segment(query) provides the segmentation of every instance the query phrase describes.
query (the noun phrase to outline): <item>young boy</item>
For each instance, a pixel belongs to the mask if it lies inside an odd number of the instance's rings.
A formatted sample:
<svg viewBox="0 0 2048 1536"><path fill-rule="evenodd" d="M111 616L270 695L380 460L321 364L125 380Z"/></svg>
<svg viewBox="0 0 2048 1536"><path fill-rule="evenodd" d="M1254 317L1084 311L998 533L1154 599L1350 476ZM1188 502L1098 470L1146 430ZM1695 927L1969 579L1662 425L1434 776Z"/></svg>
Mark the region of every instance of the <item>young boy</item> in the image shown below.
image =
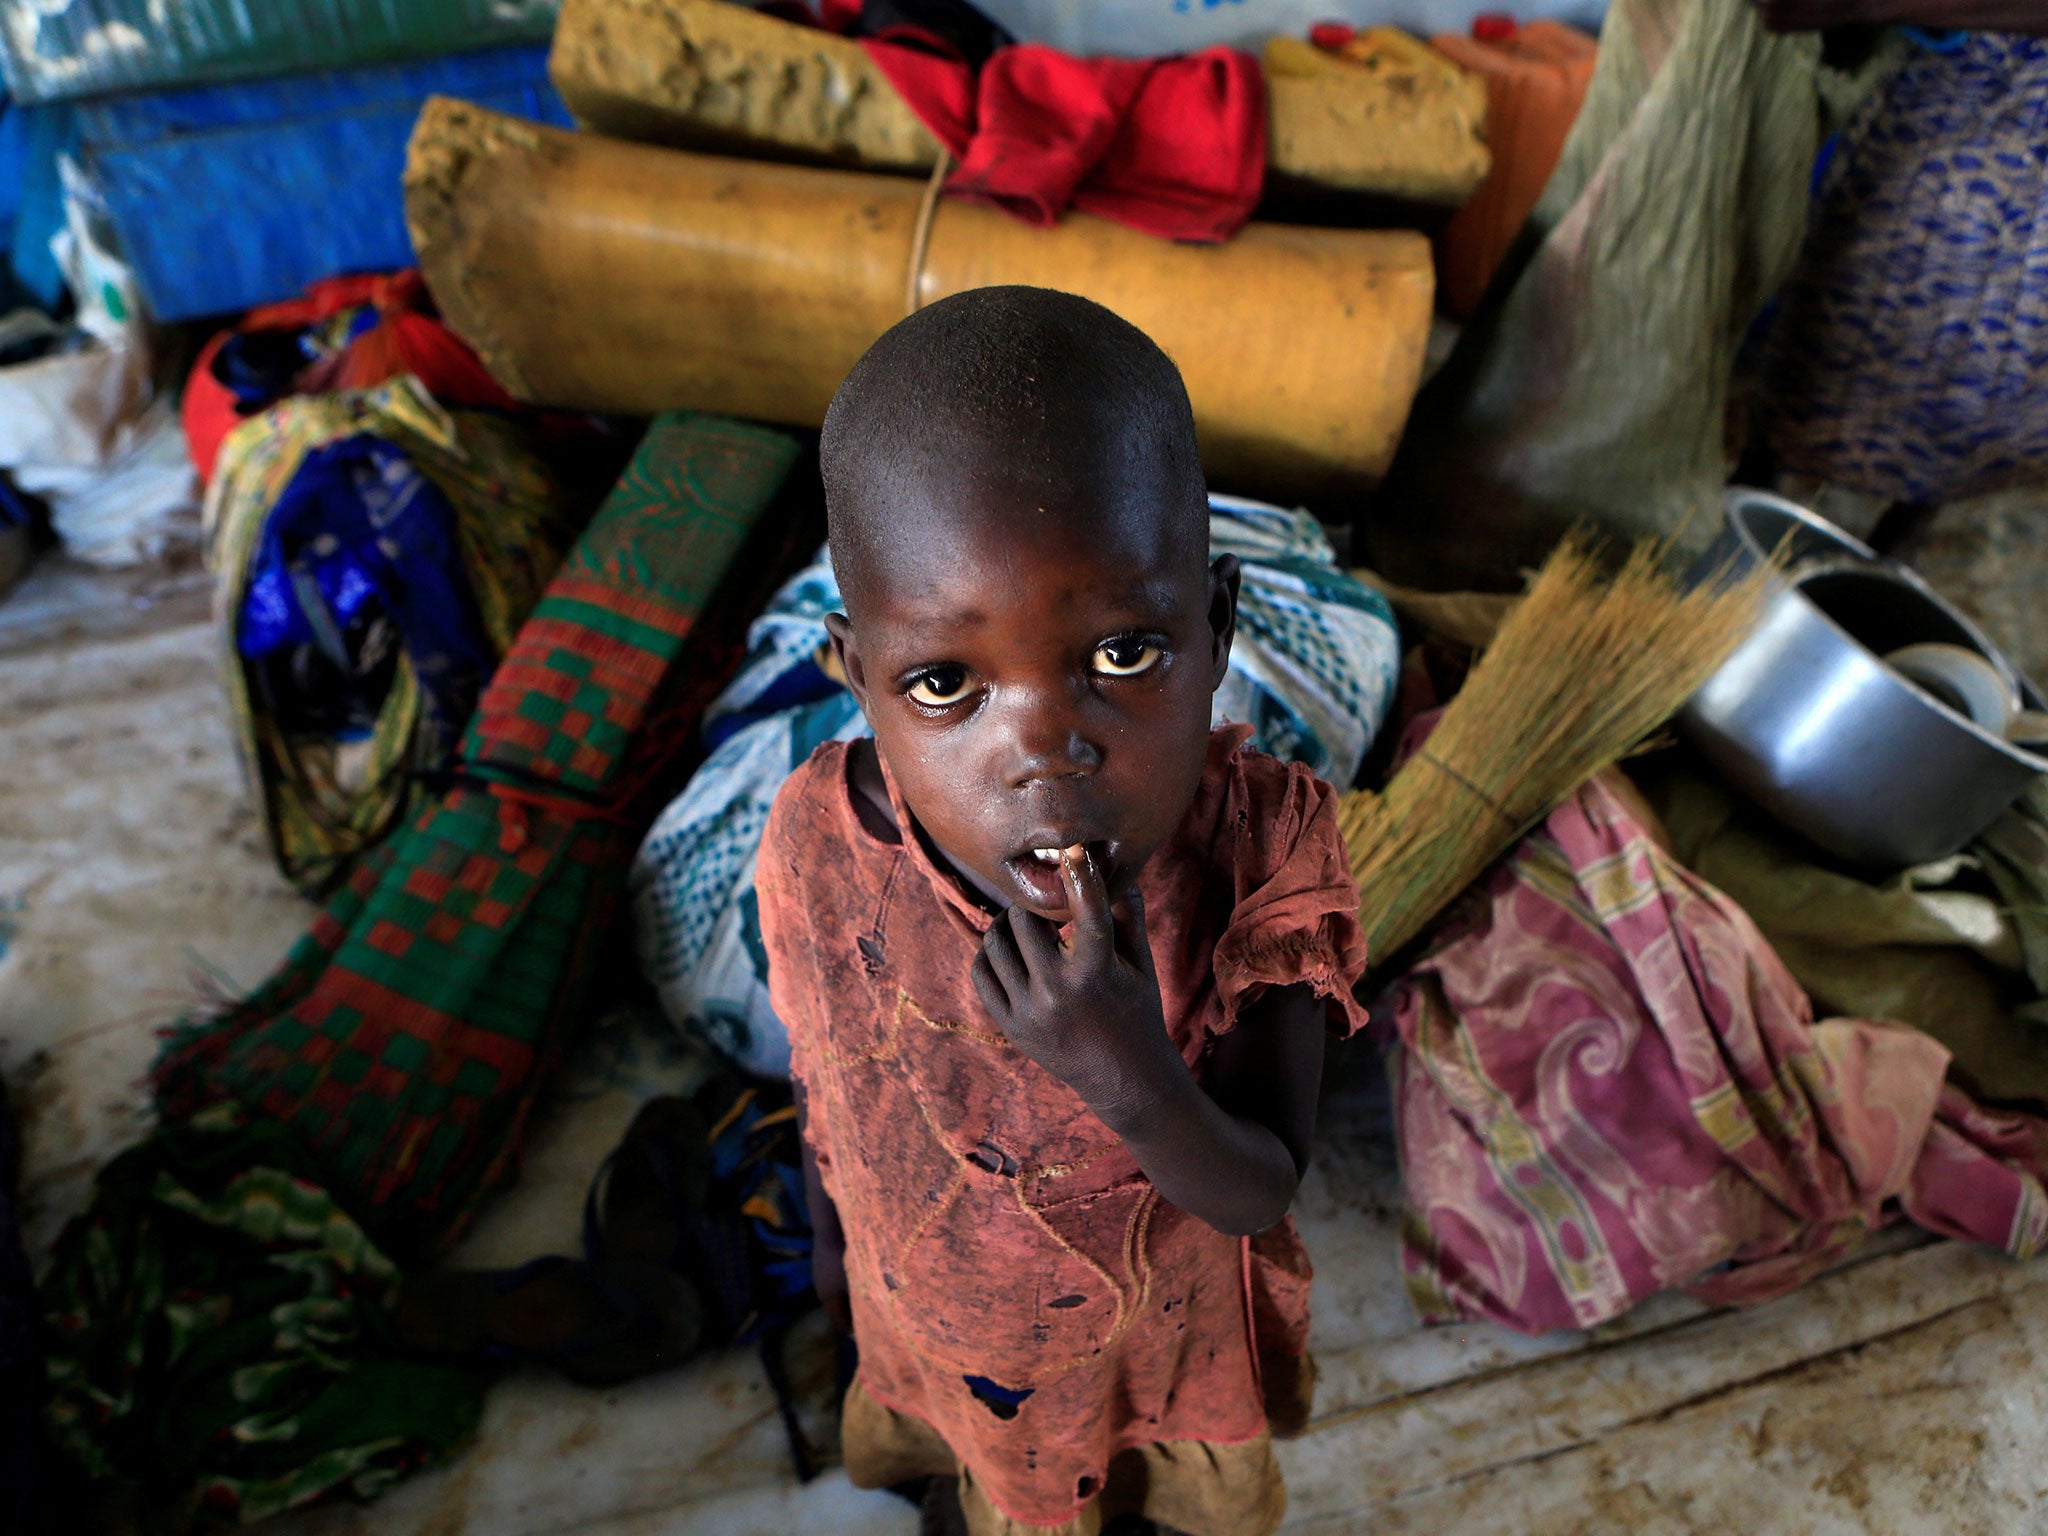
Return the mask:
<svg viewBox="0 0 2048 1536"><path fill-rule="evenodd" d="M1325 1030L1363 1021L1350 995L1365 962L1331 791L1305 770L1242 748L1243 728L1210 729L1210 696L1225 673L1235 618L1237 563L1207 558L1207 510L1188 398L1173 364L1141 332L1092 302L1046 290L992 287L933 304L894 327L858 363L830 405L822 445L831 549L847 612L829 621L837 656L876 738L822 746L780 791L764 834L757 882L774 1009L787 1024L810 1154L820 1293L853 1328L861 1363L844 1411L845 1461L863 1487L956 1474L969 1530L1097 1530L1105 1517L1132 1512L1202 1536L1251 1536L1274 1529L1285 1507L1268 1428L1306 1419L1307 1261L1286 1214L1309 1155Z"/></svg>

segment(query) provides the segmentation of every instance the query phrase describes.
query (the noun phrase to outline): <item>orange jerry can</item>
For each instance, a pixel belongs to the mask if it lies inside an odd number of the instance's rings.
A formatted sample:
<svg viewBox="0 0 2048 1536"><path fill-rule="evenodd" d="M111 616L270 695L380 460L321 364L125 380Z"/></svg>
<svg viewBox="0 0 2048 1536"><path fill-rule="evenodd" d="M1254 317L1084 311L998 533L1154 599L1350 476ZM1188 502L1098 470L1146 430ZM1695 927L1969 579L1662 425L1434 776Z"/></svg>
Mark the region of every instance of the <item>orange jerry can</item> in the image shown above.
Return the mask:
<svg viewBox="0 0 2048 1536"><path fill-rule="evenodd" d="M1484 79L1488 101L1487 135L1493 168L1466 204L1444 227L1436 239L1439 302L1445 312L1460 320L1470 317L1554 171L1566 138L1584 100L1596 60L1597 46L1593 37L1561 23L1540 19L1518 27L1494 17L1475 20L1473 37L1447 33L1432 38L1433 48Z"/></svg>

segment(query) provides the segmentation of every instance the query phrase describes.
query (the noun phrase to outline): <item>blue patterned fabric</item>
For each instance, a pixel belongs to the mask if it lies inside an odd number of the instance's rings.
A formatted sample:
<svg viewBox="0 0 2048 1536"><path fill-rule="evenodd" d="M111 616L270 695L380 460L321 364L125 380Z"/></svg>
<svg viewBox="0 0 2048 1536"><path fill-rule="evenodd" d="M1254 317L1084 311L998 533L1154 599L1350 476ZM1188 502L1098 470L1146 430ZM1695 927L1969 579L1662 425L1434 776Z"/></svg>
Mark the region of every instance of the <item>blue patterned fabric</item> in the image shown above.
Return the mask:
<svg viewBox="0 0 2048 1536"><path fill-rule="evenodd" d="M2048 39L1973 32L1948 50L1919 50L1848 128L1826 171L1805 253L1783 294L1765 365L1773 441L1782 467L1890 500L1940 501L2048 473Z"/></svg>
<svg viewBox="0 0 2048 1536"><path fill-rule="evenodd" d="M496 661L463 569L454 509L442 492L398 447L371 434L358 434L308 452L269 515L247 582L235 639L259 686L269 685L278 711L288 716L313 699L332 717L315 722L345 741L367 737L374 730L388 690L393 628L414 670L426 710L422 728L433 731L442 751L455 744Z"/></svg>
<svg viewBox="0 0 2048 1536"><path fill-rule="evenodd" d="M754 1073L783 1078L788 1072L788 1039L766 1000L766 965L753 886L757 849L772 801L784 780L823 742L871 734L851 694L820 665L827 638L823 618L842 606L828 558L824 553L783 587L749 632L749 659L706 715L703 729L712 751L684 791L658 818L634 862L632 900L639 957L670 1018ZM1312 515L1237 498L1211 496L1211 554L1236 554L1243 568L1237 631L1227 677L1214 698L1214 721L1250 723L1254 745L1341 785L1351 782L1391 704L1399 669L1398 633L1387 601L1339 568L1329 542Z"/></svg>

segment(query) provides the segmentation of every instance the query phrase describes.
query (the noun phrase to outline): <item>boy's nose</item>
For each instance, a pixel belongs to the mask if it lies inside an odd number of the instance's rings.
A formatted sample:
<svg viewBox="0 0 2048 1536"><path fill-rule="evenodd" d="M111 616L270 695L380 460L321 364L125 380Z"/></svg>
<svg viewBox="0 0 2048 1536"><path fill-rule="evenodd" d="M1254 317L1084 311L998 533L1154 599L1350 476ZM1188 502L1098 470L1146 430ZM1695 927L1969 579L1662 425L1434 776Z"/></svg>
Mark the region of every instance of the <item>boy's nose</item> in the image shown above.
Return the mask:
<svg viewBox="0 0 2048 1536"><path fill-rule="evenodd" d="M1093 775L1102 765L1102 754L1071 709L1038 701L1036 707L1020 708L1014 727L1010 779L1019 788L1038 781Z"/></svg>
<svg viewBox="0 0 2048 1536"><path fill-rule="evenodd" d="M1069 730L1056 745L1020 752L1012 778L1017 788L1042 780L1090 776L1100 768L1102 759L1100 750L1077 730Z"/></svg>

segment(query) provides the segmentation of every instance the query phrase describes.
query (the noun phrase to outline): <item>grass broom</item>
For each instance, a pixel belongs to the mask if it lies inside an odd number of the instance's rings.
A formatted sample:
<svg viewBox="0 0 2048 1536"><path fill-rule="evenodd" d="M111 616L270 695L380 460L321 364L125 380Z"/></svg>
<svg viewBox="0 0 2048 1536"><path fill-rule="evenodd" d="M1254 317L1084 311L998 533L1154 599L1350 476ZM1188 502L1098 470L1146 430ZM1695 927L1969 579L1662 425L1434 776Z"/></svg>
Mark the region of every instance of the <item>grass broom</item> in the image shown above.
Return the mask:
<svg viewBox="0 0 2048 1536"><path fill-rule="evenodd" d="M1376 963L1399 953L1524 834L1587 779L1616 762L1680 709L1754 626L1771 567L1682 589L1665 568L1665 550L1656 540L1641 543L1610 581L1585 542L1571 537L1558 547L1507 616L1425 744L1379 792L1354 791L1341 796L1337 813L1361 895L1360 918Z"/></svg>

